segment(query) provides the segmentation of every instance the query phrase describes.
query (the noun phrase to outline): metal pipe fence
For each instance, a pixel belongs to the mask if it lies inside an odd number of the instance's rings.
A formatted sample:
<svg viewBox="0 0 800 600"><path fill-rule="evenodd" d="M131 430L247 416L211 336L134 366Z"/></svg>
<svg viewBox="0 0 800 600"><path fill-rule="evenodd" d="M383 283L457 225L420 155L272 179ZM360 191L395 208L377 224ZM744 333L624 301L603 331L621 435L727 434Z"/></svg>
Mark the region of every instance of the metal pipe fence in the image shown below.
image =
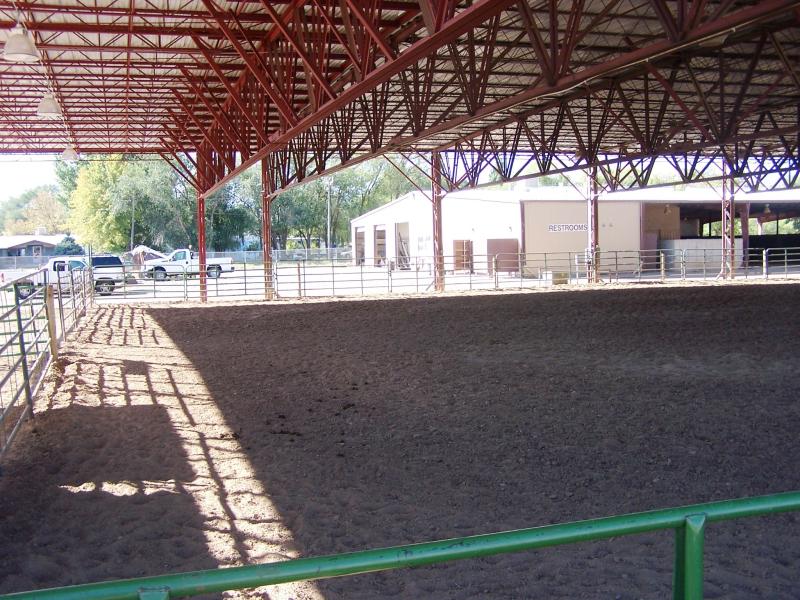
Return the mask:
<svg viewBox="0 0 800 600"><path fill-rule="evenodd" d="M91 274L79 271L60 274L56 280L44 269L0 286L0 460L4 457L24 421L33 415L33 399L41 384L50 364L57 356L59 342L63 341L87 310L92 300Z"/></svg>
<svg viewBox="0 0 800 600"><path fill-rule="evenodd" d="M713 522L796 511L800 511L800 491L773 495L731 500L510 531L320 557L295 559L281 562L81 585L5 595L0 598L10 600L165 600L211 593L253 588L284 583L354 575L546 548L556 546L671 529L675 531L675 546L673 572L673 600L703 600L704 549L705 529Z"/></svg>
<svg viewBox="0 0 800 600"><path fill-rule="evenodd" d="M219 272L211 268L205 278L176 266L171 273L155 277L129 267L125 268L124 280L116 282L113 290L98 298L156 301L199 301L202 297L203 279L208 300L226 300L263 298L292 299L352 296L417 294L434 292L434 256L391 257L357 263L349 258L302 260L285 260L277 253L265 274L260 253L235 253L227 257L246 259L242 262L234 261L232 272ZM533 289L568 285L663 283L674 281L699 281L718 280L725 276L723 251L704 249L665 249L642 251L601 251L592 256L579 252L444 256L444 281L446 291ZM800 279L800 248L752 249L745 254L737 251L734 262L734 277L741 279Z"/></svg>

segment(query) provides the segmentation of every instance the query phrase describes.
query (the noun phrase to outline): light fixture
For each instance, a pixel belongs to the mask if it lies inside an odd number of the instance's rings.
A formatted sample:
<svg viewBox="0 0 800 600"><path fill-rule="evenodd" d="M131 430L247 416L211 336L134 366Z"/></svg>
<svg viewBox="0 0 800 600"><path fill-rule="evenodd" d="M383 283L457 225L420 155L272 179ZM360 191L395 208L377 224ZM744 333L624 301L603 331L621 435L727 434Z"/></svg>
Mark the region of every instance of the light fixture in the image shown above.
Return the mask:
<svg viewBox="0 0 800 600"><path fill-rule="evenodd" d="M715 36L701 40L697 45L703 48L715 48L723 45L723 44L731 34L735 32L734 28L731 32L724 32Z"/></svg>
<svg viewBox="0 0 800 600"><path fill-rule="evenodd" d="M672 210L670 204L666 204L666 205L664 209L664 214L666 215L671 214Z"/></svg>
<svg viewBox="0 0 800 600"><path fill-rule="evenodd" d="M62 114L61 108L55 99L52 93L49 92L44 94L37 107L37 113L40 117L53 118L59 118Z"/></svg>
<svg viewBox="0 0 800 600"><path fill-rule="evenodd" d="M76 150L72 144L69 144L64 150L61 155L61 159L68 162L73 162L78 160L79 156Z"/></svg>
<svg viewBox="0 0 800 600"><path fill-rule="evenodd" d="M21 23L17 23L8 36L2 54L2 59L12 62L30 63L39 61L41 58L40 54L30 33L23 27Z"/></svg>
<svg viewBox="0 0 800 600"><path fill-rule="evenodd" d="M766 204L765 207L763 215L764 214L771 214L771 212L769 204Z"/></svg>

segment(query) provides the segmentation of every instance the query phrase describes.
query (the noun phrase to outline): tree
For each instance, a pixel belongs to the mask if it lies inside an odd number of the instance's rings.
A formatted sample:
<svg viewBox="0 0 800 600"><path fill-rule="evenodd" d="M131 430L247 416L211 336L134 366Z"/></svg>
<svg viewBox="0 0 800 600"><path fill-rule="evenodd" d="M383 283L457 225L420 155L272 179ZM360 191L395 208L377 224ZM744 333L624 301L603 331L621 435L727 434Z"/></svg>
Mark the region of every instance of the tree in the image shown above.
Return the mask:
<svg viewBox="0 0 800 600"><path fill-rule="evenodd" d="M65 224L65 213L55 200L57 189L53 186L40 186L28 190L19 196L11 198L0 207L0 222L3 232L7 234L32 234L38 228L44 228L51 232L63 231Z"/></svg>
<svg viewBox="0 0 800 600"><path fill-rule="evenodd" d="M124 221L128 248L141 244L152 246L166 250L196 244L195 206L196 198L194 191L164 161L127 156L119 176L113 187L112 211Z"/></svg>
<svg viewBox="0 0 800 600"><path fill-rule="evenodd" d="M118 161L93 161L78 174L76 187L70 198L71 211L69 221L71 228L84 243L99 251L118 251L127 247L126 220L114 208L114 187L118 181L123 168L122 163Z"/></svg>
<svg viewBox="0 0 800 600"><path fill-rule="evenodd" d="M65 161L60 158L56 160L55 169L56 177L59 183L56 196L59 201L68 208L71 196L77 185L77 181L80 170L86 167L89 163L85 161Z"/></svg>
<svg viewBox="0 0 800 600"><path fill-rule="evenodd" d="M301 238L303 246L309 248L315 238L326 239L328 214L330 209L331 243L336 246L348 243L350 235L350 220L362 214L417 188L430 189L430 181L424 174L424 165L419 168L401 158L394 157L392 161L404 170L405 176L383 159L375 159L337 172L298 186L278 195L271 205L273 241L278 241L280 247L286 247L286 242L291 235Z"/></svg>
<svg viewBox="0 0 800 600"><path fill-rule="evenodd" d="M83 255L84 251L83 247L76 243L75 239L68 235L54 247L53 254L57 256L76 255Z"/></svg>
<svg viewBox="0 0 800 600"><path fill-rule="evenodd" d="M57 194L53 188L40 189L27 205L24 212L26 227L28 233L41 229L49 233L56 233L65 231L67 226L68 208L57 199Z"/></svg>

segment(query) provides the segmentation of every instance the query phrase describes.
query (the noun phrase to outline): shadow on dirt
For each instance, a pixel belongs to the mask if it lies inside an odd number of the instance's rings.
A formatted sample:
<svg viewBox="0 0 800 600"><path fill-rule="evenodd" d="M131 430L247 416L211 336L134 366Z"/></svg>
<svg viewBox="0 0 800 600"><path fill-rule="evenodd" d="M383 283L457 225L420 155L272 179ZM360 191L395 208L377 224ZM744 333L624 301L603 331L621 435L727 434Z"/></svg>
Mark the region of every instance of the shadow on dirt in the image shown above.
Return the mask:
<svg viewBox="0 0 800 600"><path fill-rule="evenodd" d="M600 290L596 291L375 301L147 309L199 371L230 428L236 432L256 474L307 556L509 529L721 499L800 489L800 446L796 443L800 422L795 375L798 347L796 310L800 303L799 285ZM672 535L665 533L435 567L318 582L325 598L431 597L551 598L664 598L671 592ZM707 544L707 594L736 598L793 598L800 587L799 518L790 516L712 525Z"/></svg>

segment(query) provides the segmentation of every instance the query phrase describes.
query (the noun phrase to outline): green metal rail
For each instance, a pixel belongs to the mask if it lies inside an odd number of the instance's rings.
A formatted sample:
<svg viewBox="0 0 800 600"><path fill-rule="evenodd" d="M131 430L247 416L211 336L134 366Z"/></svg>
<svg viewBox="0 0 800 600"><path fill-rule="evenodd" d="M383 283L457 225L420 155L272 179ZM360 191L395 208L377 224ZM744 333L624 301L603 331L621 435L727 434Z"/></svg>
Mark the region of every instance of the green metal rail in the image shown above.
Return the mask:
<svg viewBox="0 0 800 600"><path fill-rule="evenodd" d="M6 595L0 599L75 600L161 600L307 580L319 579L440 563L449 561L511 553L553 546L669 529L676 530L675 561L673 587L675 600L703 600L703 560L704 532L707 523L725 520L795 511L800 511L800 491L766 496L731 500L546 526L534 528L313 558L303 558L281 562L82 585Z"/></svg>

